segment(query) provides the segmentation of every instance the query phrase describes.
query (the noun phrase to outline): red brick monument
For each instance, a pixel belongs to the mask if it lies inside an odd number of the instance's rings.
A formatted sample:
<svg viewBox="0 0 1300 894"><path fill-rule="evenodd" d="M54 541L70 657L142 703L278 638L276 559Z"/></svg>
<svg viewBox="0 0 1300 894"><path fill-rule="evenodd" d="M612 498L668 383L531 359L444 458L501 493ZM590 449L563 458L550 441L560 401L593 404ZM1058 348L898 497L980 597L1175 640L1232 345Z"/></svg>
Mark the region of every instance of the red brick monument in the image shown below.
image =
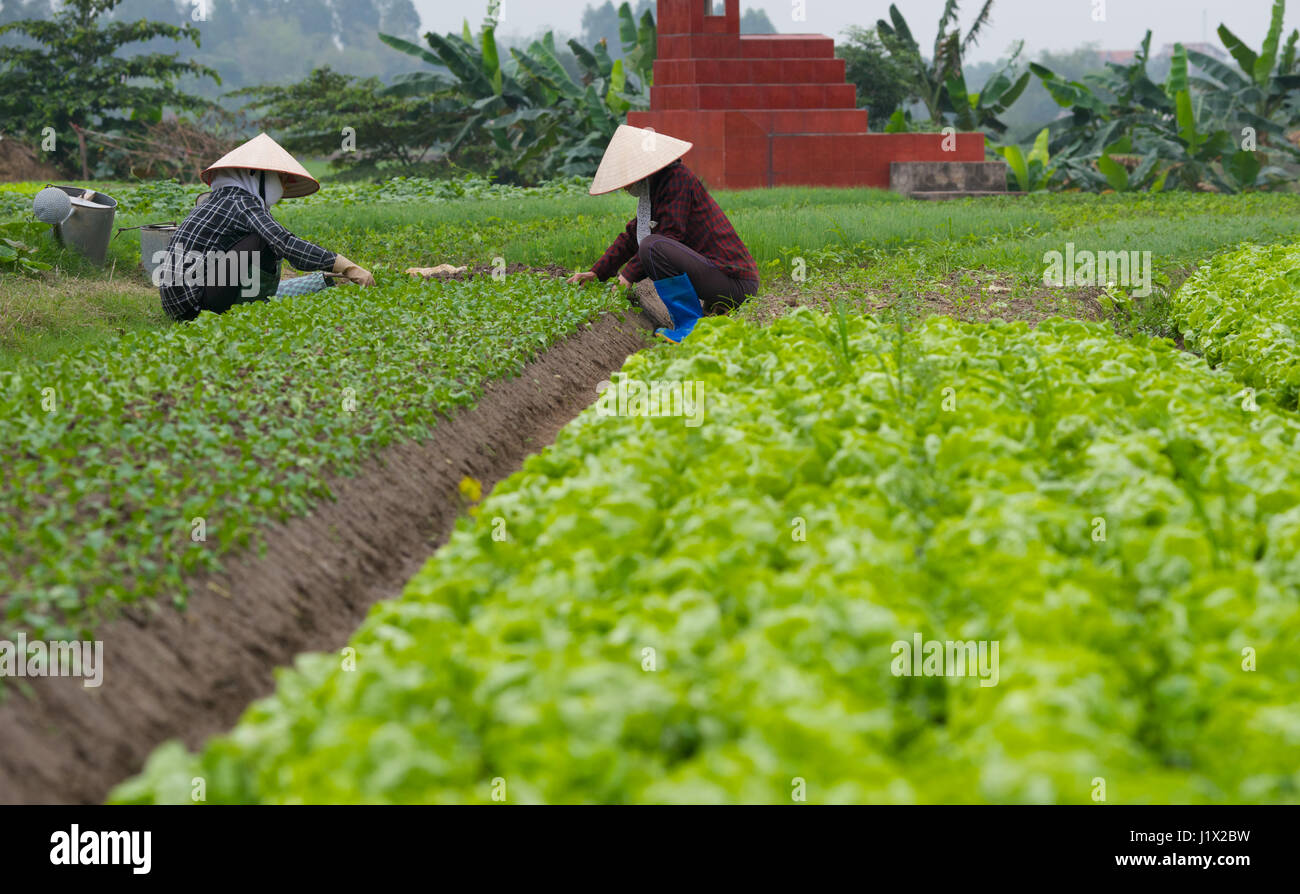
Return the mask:
<svg viewBox="0 0 1300 894"><path fill-rule="evenodd" d="M845 61L834 58L834 40L824 35L739 35L739 0L725 0L725 15L712 15L713 0L658 0L658 48L649 111L628 113L629 125L651 128L696 144L684 162L712 188L738 189L789 185L890 187L891 162L984 162L984 137L981 133L941 134L869 134L866 110L856 108L856 87L845 80Z"/></svg>

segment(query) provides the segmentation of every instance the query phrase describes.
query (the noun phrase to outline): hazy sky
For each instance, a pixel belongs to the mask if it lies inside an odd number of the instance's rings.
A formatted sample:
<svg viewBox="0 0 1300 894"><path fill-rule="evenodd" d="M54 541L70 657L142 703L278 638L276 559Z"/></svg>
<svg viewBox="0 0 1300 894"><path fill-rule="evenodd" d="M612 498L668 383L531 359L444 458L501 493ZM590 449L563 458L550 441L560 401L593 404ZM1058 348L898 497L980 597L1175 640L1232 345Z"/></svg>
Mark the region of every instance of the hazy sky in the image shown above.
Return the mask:
<svg viewBox="0 0 1300 894"><path fill-rule="evenodd" d="M971 60L995 59L1016 40L1025 38L1027 51L1069 49L1093 41L1103 49L1131 49L1137 46L1147 28L1153 29L1153 45L1157 49L1167 43L1200 41L1204 37L1217 44L1216 27L1223 22L1244 40L1257 49L1266 32L1273 0L996 0L992 20ZM779 32L822 33L837 36L847 25L871 25L888 15L889 0L804 0L806 22L792 22L792 0L742 0L741 5L765 9ZM549 28L575 36L580 30L581 13L591 0L506 0L502 33L528 36ZM414 0L426 30L458 32L464 17L477 29L487 5L485 0ZM925 48L933 44L935 26L945 0L895 0ZM982 4L976 0L962 2L963 24L968 26ZM1300 3L1287 10L1286 32L1300 26ZM1093 21L1094 4L1105 6L1105 22Z"/></svg>

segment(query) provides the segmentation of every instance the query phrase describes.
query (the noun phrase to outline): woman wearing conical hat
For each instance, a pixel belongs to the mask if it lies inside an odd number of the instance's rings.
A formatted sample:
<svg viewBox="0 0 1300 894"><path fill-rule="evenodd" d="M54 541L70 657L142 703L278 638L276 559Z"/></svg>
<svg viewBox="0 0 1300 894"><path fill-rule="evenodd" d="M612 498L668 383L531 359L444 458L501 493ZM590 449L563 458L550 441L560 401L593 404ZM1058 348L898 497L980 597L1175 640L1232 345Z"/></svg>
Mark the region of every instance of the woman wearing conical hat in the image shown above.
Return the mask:
<svg viewBox="0 0 1300 894"><path fill-rule="evenodd" d="M638 198L637 214L591 270L573 275L568 282L607 281L617 274L619 286L636 286L637 299L659 328L657 334L677 343L688 335L701 315L731 309L758 292L758 267L724 213L697 178L679 161L694 145L654 131L620 125L607 149L589 191L596 196L622 188Z"/></svg>
<svg viewBox="0 0 1300 894"><path fill-rule="evenodd" d="M176 321L192 320L205 310L220 314L235 305L287 294L301 294L323 288L327 282L321 274L286 281L282 288L278 272L283 259L300 271L331 271L361 285L374 285L372 274L342 256L300 239L276 222L268 210L282 198L304 197L318 191L321 185L292 156L264 133L229 153L200 175L212 189L181 224L169 242L167 255L155 270L154 279L159 286L163 309Z"/></svg>

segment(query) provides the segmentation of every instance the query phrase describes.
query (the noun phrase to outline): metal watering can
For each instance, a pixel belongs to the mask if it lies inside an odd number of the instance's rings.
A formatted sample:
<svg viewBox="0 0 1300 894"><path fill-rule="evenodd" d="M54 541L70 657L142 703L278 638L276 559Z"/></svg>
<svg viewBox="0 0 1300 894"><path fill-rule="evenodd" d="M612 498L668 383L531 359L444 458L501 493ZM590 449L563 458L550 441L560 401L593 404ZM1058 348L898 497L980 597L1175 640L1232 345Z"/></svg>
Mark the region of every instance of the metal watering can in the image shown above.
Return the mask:
<svg viewBox="0 0 1300 894"><path fill-rule="evenodd" d="M55 189L67 194L70 204L70 211L61 221L53 222L53 230L58 241L76 249L98 266L105 262L118 202L110 196L92 189L70 186L47 186L47 189ZM46 220L38 207L37 216Z"/></svg>

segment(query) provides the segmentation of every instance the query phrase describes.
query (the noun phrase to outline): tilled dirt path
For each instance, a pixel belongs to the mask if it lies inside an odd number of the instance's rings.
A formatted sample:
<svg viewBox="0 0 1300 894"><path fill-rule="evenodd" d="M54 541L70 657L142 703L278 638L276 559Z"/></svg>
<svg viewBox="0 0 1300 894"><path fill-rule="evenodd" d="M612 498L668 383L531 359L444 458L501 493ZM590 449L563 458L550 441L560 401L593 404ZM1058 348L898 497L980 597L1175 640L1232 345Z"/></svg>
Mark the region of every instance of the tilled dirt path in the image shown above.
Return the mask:
<svg viewBox="0 0 1300 894"><path fill-rule="evenodd" d="M177 737L192 748L229 727L252 701L272 691L274 668L290 664L297 653L340 649L376 600L394 595L449 536L463 505L457 488L465 475L479 479L486 489L518 469L524 458L548 446L562 427L598 397L594 387L646 343L649 328L641 314L606 315L531 362L520 377L491 384L479 404L440 425L429 441L392 446L355 476L331 482L338 500L268 532L266 555L247 554L228 558L221 574L192 582L190 606L184 613L164 606L144 620L118 619L99 631L104 647L103 686L86 689L79 678L30 679L32 698L12 696L0 705L0 803L101 802L113 785L138 771L155 746Z"/></svg>

